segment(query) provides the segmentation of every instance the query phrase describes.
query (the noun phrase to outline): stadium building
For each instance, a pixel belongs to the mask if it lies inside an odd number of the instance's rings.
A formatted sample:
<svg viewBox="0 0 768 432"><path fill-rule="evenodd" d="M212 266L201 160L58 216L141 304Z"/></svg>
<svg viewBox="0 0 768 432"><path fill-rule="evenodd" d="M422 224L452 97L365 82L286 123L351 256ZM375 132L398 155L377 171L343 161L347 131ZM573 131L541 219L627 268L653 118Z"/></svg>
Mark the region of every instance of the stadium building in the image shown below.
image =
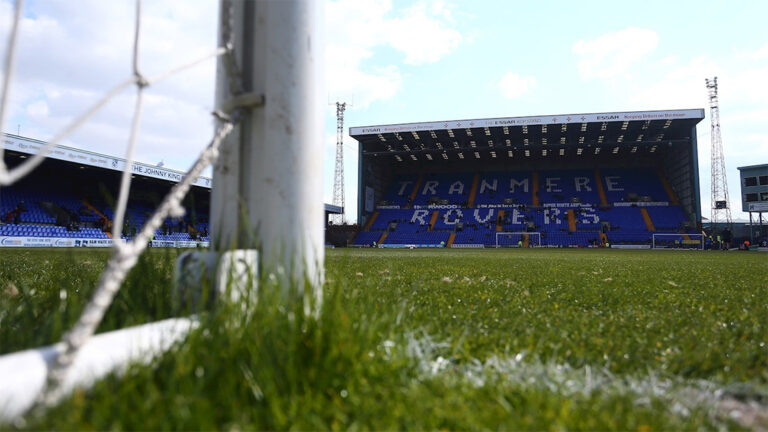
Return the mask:
<svg viewBox="0 0 768 432"><path fill-rule="evenodd" d="M374 245L385 247L477 247L537 245L559 247L615 246L620 247L680 246L702 247L700 199L696 126L704 117L704 109L601 113L460 120L352 127L349 134L359 142L358 220L363 228L354 241L357 246Z"/></svg>
<svg viewBox="0 0 768 432"><path fill-rule="evenodd" d="M56 146L38 168L13 185L0 188L0 247L107 247L112 245L112 226L120 181L126 163L125 159L64 146ZM155 233L152 247L204 247L209 245L209 218L211 178L201 176L195 180L183 203L185 214L179 218L167 218ZM153 213L173 186L184 178L185 173L165 167L134 162L131 168L132 182L122 234L123 239L131 239ZM41 150L47 143L17 135L7 134L2 137L6 164L13 168ZM337 206L325 205L325 215L338 214L342 210Z"/></svg>

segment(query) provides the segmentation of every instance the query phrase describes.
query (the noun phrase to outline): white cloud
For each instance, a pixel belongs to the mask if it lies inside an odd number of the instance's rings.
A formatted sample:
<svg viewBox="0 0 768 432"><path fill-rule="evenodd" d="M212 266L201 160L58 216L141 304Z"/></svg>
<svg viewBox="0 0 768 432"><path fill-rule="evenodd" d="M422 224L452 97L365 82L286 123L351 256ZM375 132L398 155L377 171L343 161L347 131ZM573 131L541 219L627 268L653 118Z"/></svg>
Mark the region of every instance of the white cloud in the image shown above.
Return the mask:
<svg viewBox="0 0 768 432"><path fill-rule="evenodd" d="M536 85L536 81L534 77L530 76L527 77L518 75L513 72L509 72L499 81L498 85L505 97L512 99L516 98L532 89Z"/></svg>
<svg viewBox="0 0 768 432"><path fill-rule="evenodd" d="M31 117L47 117L49 110L48 105L46 101L37 101L27 106L27 114Z"/></svg>
<svg viewBox="0 0 768 432"><path fill-rule="evenodd" d="M49 139L102 96L108 89L131 76L131 52L133 33L134 1L79 0L77 7L64 0L49 0L26 5L20 28L16 68L11 89L12 97L5 130L16 132L17 123L23 135L42 140ZM207 143L212 133L210 114L213 104L215 60L206 63L147 89L136 157L141 161L174 160L173 168L186 169L192 160L192 156ZM173 2L149 2L143 6L140 48L140 69L146 76L152 76L212 51L216 45L217 1L197 2L195 8L180 8ZM136 90L132 88L120 94L64 144L115 155L124 154ZM5 44L12 7L7 1L0 0L0 21L4 30L0 46L0 56L5 56Z"/></svg>
<svg viewBox="0 0 768 432"><path fill-rule="evenodd" d="M434 63L454 50L459 44L461 40L461 34L449 25L451 21L450 8L441 2L433 2L429 4L422 2L414 5L404 11L402 18L396 18L387 23L388 29L387 33L394 48L406 55L404 63L415 65L430 63Z"/></svg>
<svg viewBox="0 0 768 432"><path fill-rule="evenodd" d="M657 33L652 30L630 27L614 33L604 34L593 40L579 40L572 46L572 51L579 56L578 70L584 78L610 78L627 72L631 66L638 62L654 51L658 44L659 39Z"/></svg>
<svg viewBox="0 0 768 432"><path fill-rule="evenodd" d="M353 101L356 107L363 108L376 101L390 99L396 94L402 83L402 73L398 63L394 60L382 65L367 65L366 62L372 59L376 50L389 47L404 56L403 64L419 65L437 62L455 49L461 41L461 34L452 27L451 7L441 1L421 1L395 15L390 0L341 0L328 3L326 7L326 32L328 36L326 48L326 73L329 97Z"/></svg>

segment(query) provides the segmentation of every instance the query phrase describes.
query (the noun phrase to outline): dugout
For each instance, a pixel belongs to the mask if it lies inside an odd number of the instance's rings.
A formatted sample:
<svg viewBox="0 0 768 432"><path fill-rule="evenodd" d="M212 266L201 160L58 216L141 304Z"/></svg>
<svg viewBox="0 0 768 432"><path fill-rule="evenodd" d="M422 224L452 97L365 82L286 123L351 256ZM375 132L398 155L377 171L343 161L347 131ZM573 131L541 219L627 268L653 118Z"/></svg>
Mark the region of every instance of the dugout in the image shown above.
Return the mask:
<svg viewBox="0 0 768 432"><path fill-rule="evenodd" d="M701 225L701 211L696 126L704 117L704 109L671 110L574 114L458 120L351 127L348 132L358 143L358 223L362 226L382 199L385 189L395 176L412 173L433 173L611 168L651 168L663 174L690 222Z"/></svg>

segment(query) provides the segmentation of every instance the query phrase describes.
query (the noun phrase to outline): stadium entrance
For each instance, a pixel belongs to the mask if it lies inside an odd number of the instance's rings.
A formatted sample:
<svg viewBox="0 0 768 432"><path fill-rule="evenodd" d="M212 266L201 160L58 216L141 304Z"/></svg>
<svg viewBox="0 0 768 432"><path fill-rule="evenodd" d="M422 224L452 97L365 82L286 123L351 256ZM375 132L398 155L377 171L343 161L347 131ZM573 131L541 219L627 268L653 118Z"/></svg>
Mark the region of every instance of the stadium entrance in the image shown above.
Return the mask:
<svg viewBox="0 0 768 432"><path fill-rule="evenodd" d="M363 227L354 244L387 247L488 247L507 246L584 247L701 247L701 210L698 176L696 125L705 117L702 109L479 119L357 127L350 128L350 135L359 142L359 179L358 220ZM500 236L496 233L527 233L537 235Z"/></svg>

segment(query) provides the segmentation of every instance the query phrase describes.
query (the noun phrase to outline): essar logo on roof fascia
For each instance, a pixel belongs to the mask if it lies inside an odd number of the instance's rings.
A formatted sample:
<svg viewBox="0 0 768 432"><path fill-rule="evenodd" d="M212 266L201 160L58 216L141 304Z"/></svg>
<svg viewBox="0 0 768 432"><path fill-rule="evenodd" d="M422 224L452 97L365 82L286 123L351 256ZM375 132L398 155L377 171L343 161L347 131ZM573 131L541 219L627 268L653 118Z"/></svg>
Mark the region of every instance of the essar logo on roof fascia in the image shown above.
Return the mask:
<svg viewBox="0 0 768 432"><path fill-rule="evenodd" d="M619 115L598 115L597 118L599 120L617 120L619 119Z"/></svg>

